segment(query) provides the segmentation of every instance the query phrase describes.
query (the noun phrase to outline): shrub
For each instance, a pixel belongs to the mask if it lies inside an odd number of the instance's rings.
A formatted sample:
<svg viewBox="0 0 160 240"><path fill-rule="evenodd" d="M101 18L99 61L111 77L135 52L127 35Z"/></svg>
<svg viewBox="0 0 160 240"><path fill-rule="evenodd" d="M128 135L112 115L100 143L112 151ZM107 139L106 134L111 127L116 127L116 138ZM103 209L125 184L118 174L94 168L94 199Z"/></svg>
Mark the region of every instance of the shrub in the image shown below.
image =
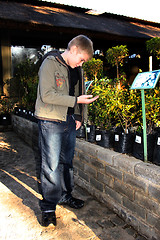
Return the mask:
<svg viewBox="0 0 160 240"><path fill-rule="evenodd" d="M105 129L109 129L112 127L121 126L126 134L129 128L135 126L139 126L142 128L143 123L142 122L142 117L141 94L141 90L130 90L130 86L124 82L123 87L120 89L114 88L112 82L114 81L104 78L98 81L90 90L93 95L99 95L99 99L89 105L89 120L98 127ZM154 129L156 127L160 126L160 114L159 110L160 94L158 87L154 89L148 90L145 92L146 114L147 128L147 133L151 133Z"/></svg>
<svg viewBox="0 0 160 240"><path fill-rule="evenodd" d="M34 107L36 99L37 94L38 78L38 72L39 64L35 64L28 59L18 65L17 64L15 76L16 79L19 83L19 99L20 105L27 108L29 110L34 110Z"/></svg>

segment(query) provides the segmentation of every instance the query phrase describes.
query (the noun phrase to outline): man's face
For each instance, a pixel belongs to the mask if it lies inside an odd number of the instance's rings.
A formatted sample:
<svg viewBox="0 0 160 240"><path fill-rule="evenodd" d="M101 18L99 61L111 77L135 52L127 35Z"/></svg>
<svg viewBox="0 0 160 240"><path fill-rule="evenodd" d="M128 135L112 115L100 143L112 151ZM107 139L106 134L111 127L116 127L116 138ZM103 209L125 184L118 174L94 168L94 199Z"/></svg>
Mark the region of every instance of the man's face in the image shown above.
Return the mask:
<svg viewBox="0 0 160 240"><path fill-rule="evenodd" d="M68 61L68 65L72 68L73 68L77 67L82 66L83 63L88 61L89 59L89 57L87 53L83 51L79 51L76 46L75 48L71 49L70 53L71 53L69 58Z"/></svg>

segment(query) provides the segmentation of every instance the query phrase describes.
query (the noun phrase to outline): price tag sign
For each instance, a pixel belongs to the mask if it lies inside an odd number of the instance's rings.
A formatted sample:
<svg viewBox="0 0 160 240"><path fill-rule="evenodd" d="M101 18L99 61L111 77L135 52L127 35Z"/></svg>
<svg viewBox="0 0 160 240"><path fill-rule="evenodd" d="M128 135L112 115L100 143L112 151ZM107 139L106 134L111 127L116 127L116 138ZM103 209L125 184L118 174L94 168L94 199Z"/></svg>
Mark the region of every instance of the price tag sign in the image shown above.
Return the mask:
<svg viewBox="0 0 160 240"><path fill-rule="evenodd" d="M154 70L156 71L152 71L139 73L138 74L134 80L130 89L150 89L155 88L156 84L159 79L160 75L160 70Z"/></svg>
<svg viewBox="0 0 160 240"><path fill-rule="evenodd" d="M90 133L90 127L87 127L87 133Z"/></svg>
<svg viewBox="0 0 160 240"><path fill-rule="evenodd" d="M96 141L101 141L101 135L96 135Z"/></svg>
<svg viewBox="0 0 160 240"><path fill-rule="evenodd" d="M139 144L141 144L141 136L137 136L136 134L135 142Z"/></svg>
<svg viewBox="0 0 160 240"><path fill-rule="evenodd" d="M119 140L119 135L115 134L115 141L118 142Z"/></svg>

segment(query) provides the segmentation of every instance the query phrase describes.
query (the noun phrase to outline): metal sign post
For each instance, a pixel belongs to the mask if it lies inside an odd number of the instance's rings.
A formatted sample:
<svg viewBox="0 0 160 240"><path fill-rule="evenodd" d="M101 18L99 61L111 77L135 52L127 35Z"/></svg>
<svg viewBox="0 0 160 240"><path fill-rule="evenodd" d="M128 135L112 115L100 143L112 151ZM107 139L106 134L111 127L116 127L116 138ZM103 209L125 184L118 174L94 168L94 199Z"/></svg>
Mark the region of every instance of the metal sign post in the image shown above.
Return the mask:
<svg viewBox="0 0 160 240"><path fill-rule="evenodd" d="M141 92L142 108L142 112L143 124L143 135L144 151L144 162L147 162L147 137L146 124L146 120L145 105L145 98L144 89L142 89Z"/></svg>
<svg viewBox="0 0 160 240"><path fill-rule="evenodd" d="M142 110L143 126L143 135L144 153L144 162L147 162L147 141L146 120L145 103L145 98L144 89L151 89L155 88L157 82L160 76L160 70L154 70L156 71L145 72L139 73L134 80L130 89L140 89L141 91Z"/></svg>

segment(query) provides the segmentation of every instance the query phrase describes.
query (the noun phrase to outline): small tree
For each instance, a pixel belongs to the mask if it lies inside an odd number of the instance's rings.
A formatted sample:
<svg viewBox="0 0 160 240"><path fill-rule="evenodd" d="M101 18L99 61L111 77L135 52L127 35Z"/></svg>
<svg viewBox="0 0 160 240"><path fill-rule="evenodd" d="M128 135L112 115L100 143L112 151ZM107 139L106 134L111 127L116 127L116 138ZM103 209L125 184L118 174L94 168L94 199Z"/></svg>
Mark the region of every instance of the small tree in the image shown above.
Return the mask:
<svg viewBox="0 0 160 240"><path fill-rule="evenodd" d="M160 59L160 38L158 37L156 37L151 39L147 41L146 42L146 47L148 52L152 55L152 54L155 55L158 60Z"/></svg>
<svg viewBox="0 0 160 240"><path fill-rule="evenodd" d="M126 45L122 45L114 47L108 49L106 53L106 58L109 64L113 65L111 66L116 66L117 70L117 79L119 79L119 66L123 66L124 60L128 55L128 50Z"/></svg>
<svg viewBox="0 0 160 240"><path fill-rule="evenodd" d="M99 59L92 58L92 59L88 61L83 64L83 68L85 75L88 81L89 80L93 80L97 81L96 80L101 78L102 77L103 69L103 61Z"/></svg>

